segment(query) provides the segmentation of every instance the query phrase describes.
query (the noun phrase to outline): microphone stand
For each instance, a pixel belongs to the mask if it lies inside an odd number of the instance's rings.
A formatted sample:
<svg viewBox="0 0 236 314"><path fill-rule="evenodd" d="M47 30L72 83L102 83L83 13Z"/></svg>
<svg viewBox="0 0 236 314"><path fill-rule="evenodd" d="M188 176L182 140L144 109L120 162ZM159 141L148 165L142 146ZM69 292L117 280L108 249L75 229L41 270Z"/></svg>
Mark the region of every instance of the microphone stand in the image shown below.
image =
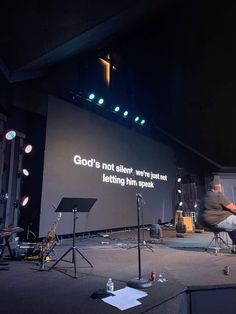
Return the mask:
<svg viewBox="0 0 236 314"><path fill-rule="evenodd" d="M143 198L141 194L139 192L137 195L136 193L137 202L136 200L137 206L137 216L138 234L138 278L130 279L132 280L128 281L127 286L134 288L140 289L145 288L152 286L152 282L150 280L142 278L141 271L141 261L140 242L140 213L143 200Z"/></svg>
<svg viewBox="0 0 236 314"><path fill-rule="evenodd" d="M141 224L139 222L140 229L142 229L142 240L141 242L141 238L137 241L140 242L140 245L142 249L143 247L148 249L152 252L154 252L151 245L148 245L145 240L145 234L144 225L143 210L143 206L139 206L141 205L139 204L136 205L140 207L139 209L141 213ZM140 198L140 201L142 205L146 203L145 202L141 194L137 194L136 196ZM128 249L136 248L139 246L137 245L133 246L128 247ZM140 221L140 218L138 218L139 219Z"/></svg>

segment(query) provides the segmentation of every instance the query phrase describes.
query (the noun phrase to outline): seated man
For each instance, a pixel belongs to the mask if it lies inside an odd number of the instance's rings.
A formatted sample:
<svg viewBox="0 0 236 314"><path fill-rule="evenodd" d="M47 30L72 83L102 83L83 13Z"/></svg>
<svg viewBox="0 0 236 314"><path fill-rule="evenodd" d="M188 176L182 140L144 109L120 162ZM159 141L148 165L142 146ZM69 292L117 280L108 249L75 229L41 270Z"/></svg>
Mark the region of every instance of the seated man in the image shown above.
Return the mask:
<svg viewBox="0 0 236 314"><path fill-rule="evenodd" d="M218 228L219 229L223 229L228 232L229 236L231 239L234 246L234 252L236 247L236 206L228 199L222 194L221 184L218 182L213 180L210 185L209 190L201 202L199 208L198 221L203 227L207 227L213 231Z"/></svg>

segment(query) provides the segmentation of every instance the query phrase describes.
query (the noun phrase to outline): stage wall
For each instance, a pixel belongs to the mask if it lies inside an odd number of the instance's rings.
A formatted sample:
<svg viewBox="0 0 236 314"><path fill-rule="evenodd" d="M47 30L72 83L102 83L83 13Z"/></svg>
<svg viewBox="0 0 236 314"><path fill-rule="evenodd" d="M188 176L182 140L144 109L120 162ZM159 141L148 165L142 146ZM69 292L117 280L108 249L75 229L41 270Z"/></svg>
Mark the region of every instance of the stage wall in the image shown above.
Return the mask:
<svg viewBox="0 0 236 314"><path fill-rule="evenodd" d="M76 225L76 232L84 232L132 226L137 225L137 217L136 194L140 192L144 200L143 209L143 220L145 224L156 223L160 217L164 222L173 218L172 202L175 174L174 155L172 150L168 147L127 128L106 119L98 115L85 110L50 95L48 102L48 108L45 151L41 208L39 236L44 236L57 216L55 209L63 197L97 198L96 202L89 213L79 213ZM57 229L59 235L72 233L72 213L63 213Z"/></svg>

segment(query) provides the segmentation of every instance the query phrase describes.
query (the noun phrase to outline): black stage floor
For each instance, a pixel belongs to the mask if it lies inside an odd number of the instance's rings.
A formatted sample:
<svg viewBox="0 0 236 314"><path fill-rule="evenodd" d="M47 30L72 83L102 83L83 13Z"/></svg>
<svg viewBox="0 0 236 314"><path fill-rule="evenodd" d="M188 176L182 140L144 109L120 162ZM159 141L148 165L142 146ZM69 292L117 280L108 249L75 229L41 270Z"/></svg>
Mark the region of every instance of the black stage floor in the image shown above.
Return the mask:
<svg viewBox="0 0 236 314"><path fill-rule="evenodd" d="M0 273L0 312L6 314L29 313L33 314L50 313L71 313L99 313L103 314L121 312L120 310L98 299L91 298L92 293L105 287L108 277L112 277L116 290L124 288L129 280L138 277L138 251L136 247L137 230L128 230L88 237L80 237L76 239L76 248L94 265L93 269L77 252L76 256L77 278L73 278L74 274L73 264L60 261L52 270L46 271L54 262L45 263L45 271L39 271L39 265L36 261L14 260L9 260L9 270L4 270L4 266L0 266L3 270ZM152 271L156 272L157 277L161 274L167 280L163 282L156 280L150 288L145 289L148 295L139 300L142 304L123 311L127 313L165 313L169 314L182 313L204 314L213 313L236 313L235 307L236 279L236 255L229 250L222 250L216 256L212 250L206 252L204 248L208 245L213 233L186 233L184 238L177 238L174 230L163 230L163 241L158 243L149 243L149 232L145 230L144 238L146 242L141 242L152 246L141 245L141 270L143 278L149 278ZM58 258L72 246L72 239L63 239L56 249ZM224 274L224 266L229 266L229 275Z"/></svg>

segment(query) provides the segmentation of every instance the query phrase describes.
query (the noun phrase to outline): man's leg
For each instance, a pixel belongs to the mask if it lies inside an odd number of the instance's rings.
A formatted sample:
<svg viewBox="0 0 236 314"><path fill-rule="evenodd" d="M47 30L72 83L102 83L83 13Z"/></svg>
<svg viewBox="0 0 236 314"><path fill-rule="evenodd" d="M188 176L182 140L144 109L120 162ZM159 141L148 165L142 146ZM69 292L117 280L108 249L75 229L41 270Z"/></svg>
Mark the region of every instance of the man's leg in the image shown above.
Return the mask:
<svg viewBox="0 0 236 314"><path fill-rule="evenodd" d="M233 245L236 245L236 229L235 229L231 231L228 231L229 237L231 238Z"/></svg>
<svg viewBox="0 0 236 314"><path fill-rule="evenodd" d="M232 241L232 253L235 253L236 255L236 229L235 229L231 231L228 231L228 234Z"/></svg>
<svg viewBox="0 0 236 314"><path fill-rule="evenodd" d="M233 246L232 251L232 252L236 253L236 215L231 215L217 225L220 228L226 229L224 230L227 231L229 236L232 241Z"/></svg>

